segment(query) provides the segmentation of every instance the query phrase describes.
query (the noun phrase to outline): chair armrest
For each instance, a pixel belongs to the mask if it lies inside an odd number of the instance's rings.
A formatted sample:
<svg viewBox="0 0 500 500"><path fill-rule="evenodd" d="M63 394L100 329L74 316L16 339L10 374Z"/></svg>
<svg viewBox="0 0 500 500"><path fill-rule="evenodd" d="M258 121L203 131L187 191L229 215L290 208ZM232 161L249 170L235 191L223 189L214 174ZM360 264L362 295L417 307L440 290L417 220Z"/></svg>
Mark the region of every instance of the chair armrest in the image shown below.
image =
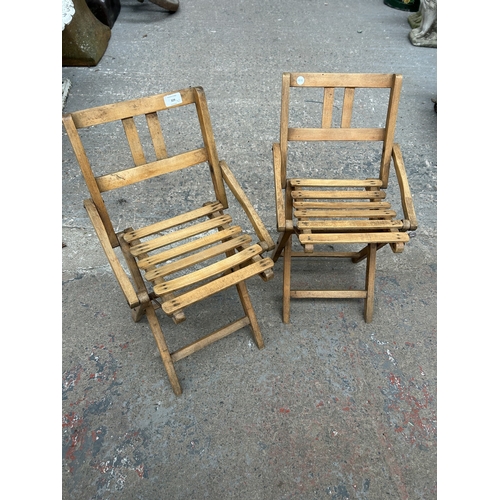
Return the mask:
<svg viewBox="0 0 500 500"><path fill-rule="evenodd" d="M91 199L84 200L84 205L103 249L119 284L131 309L140 306L140 301L135 290L130 281L114 251L109 240L108 236L101 218L95 205Z"/></svg>
<svg viewBox="0 0 500 500"><path fill-rule="evenodd" d="M285 213L285 201L282 188L281 169L281 149L279 143L274 143L272 151L273 151L274 179L276 212L277 228L279 232L285 231L286 222Z"/></svg>
<svg viewBox="0 0 500 500"><path fill-rule="evenodd" d="M261 219L253 207L250 201L244 192L242 188L224 160L219 162L221 168L223 179L229 187L231 191L242 207L250 221L258 237L261 241L264 251L269 251L275 248L275 244Z"/></svg>
<svg viewBox="0 0 500 500"><path fill-rule="evenodd" d="M412 197L408 181L400 148L398 144L393 144L392 156L401 194L401 202L405 218L410 222L410 230L416 230L418 226L417 220Z"/></svg>

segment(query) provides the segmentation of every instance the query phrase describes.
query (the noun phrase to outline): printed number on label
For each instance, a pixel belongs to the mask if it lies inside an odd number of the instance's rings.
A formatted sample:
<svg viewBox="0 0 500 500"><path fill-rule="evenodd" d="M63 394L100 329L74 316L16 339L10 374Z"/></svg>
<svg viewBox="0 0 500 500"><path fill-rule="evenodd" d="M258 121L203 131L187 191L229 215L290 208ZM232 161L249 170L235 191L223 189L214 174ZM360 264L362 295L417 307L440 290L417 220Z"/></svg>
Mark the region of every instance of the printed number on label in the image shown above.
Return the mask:
<svg viewBox="0 0 500 500"><path fill-rule="evenodd" d="M181 94L179 93L175 93L165 96L164 97L164 101L166 106L168 107L173 106L179 104L183 103L182 102Z"/></svg>

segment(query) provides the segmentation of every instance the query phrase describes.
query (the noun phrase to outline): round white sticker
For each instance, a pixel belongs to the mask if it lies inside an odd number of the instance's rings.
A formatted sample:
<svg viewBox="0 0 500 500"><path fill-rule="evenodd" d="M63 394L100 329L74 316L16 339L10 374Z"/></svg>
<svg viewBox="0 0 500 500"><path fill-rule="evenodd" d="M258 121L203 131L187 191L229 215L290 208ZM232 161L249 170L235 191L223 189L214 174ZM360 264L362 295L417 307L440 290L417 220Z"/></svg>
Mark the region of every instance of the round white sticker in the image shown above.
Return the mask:
<svg viewBox="0 0 500 500"><path fill-rule="evenodd" d="M299 76L298 78L297 76L297 84L299 85L303 85L305 80L303 76Z"/></svg>

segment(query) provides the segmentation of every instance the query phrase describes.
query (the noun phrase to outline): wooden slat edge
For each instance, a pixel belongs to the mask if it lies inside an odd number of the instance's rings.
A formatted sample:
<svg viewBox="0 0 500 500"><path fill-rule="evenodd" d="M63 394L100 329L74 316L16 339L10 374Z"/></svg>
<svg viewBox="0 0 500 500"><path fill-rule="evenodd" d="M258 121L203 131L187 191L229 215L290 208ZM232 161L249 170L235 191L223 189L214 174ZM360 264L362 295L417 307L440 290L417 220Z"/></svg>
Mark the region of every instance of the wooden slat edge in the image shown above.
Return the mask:
<svg viewBox="0 0 500 500"><path fill-rule="evenodd" d="M164 99L165 96L171 95L179 93L181 97L182 103L174 106L168 106L173 108L182 105L190 104L194 102L194 95L193 88L189 88L160 94L101 106L78 111L71 113L77 129L118 120L139 115L167 109Z"/></svg>
<svg viewBox="0 0 500 500"><path fill-rule="evenodd" d="M201 163L207 160L207 156L205 148L201 148L164 159L109 174L96 178L96 181L100 191L104 192L119 188L160 175L178 170Z"/></svg>
<svg viewBox="0 0 500 500"><path fill-rule="evenodd" d="M385 129L381 128L331 128L327 129L323 128L288 128L288 140L291 141L383 141L385 138Z"/></svg>
<svg viewBox="0 0 500 500"><path fill-rule="evenodd" d="M339 220L335 221L299 221L296 227L300 230L328 230L338 232L350 230L351 231L370 231L386 229L400 229L404 226L402 221L380 220Z"/></svg>
<svg viewBox="0 0 500 500"><path fill-rule="evenodd" d="M226 272L232 268L244 263L248 260L262 252L262 248L256 244L232 255L220 261L190 273L184 276L170 280L154 287L155 293L160 296L166 293L171 293L204 280L211 278L217 274Z"/></svg>
<svg viewBox="0 0 500 500"><path fill-rule="evenodd" d="M200 300L217 293L258 274L274 266L273 260L269 258L265 258L254 264L245 267L206 284L171 300L165 301L162 305L163 310L168 314L172 314L179 309L186 307Z"/></svg>
<svg viewBox="0 0 500 500"><path fill-rule="evenodd" d="M209 220L178 230L145 242L133 247L130 252L135 256L152 251L167 245L175 243L184 239L190 238L196 235L222 226L231 222L232 220L229 215L222 215L222 216L209 219Z"/></svg>
<svg viewBox="0 0 500 500"><path fill-rule="evenodd" d="M365 187L381 187L383 182L379 179L322 179L300 178L290 178L290 184L294 187Z"/></svg>
<svg viewBox="0 0 500 500"><path fill-rule="evenodd" d="M202 207L179 215L151 225L125 233L124 237L125 241L129 242L138 239L163 231L184 223L193 221L201 217L206 216L222 209L222 205L216 201L211 203L207 204Z"/></svg>
<svg viewBox="0 0 500 500"><path fill-rule="evenodd" d="M393 232L379 233L354 233L334 234L330 233L320 234L313 234L299 235L299 239L302 244L308 244L353 243L390 243L409 242L409 234L402 232Z"/></svg>
<svg viewBox="0 0 500 500"><path fill-rule="evenodd" d="M251 243L251 237L247 235L242 235L237 237L210 247L206 249L169 263L159 267L152 271L146 273L145 278L150 281L169 275L210 259L247 244Z"/></svg>
<svg viewBox="0 0 500 500"><path fill-rule="evenodd" d="M138 262L138 266L142 269L147 269L171 259L199 249L227 238L233 238L240 234L242 230L240 226L231 226L230 228L220 231L215 232L206 236L175 247L159 253L142 258Z"/></svg>
<svg viewBox="0 0 500 500"><path fill-rule="evenodd" d="M376 88L388 88L392 86L394 74L360 73L290 73L290 87L353 87ZM296 81L300 77L304 78L300 84Z"/></svg>

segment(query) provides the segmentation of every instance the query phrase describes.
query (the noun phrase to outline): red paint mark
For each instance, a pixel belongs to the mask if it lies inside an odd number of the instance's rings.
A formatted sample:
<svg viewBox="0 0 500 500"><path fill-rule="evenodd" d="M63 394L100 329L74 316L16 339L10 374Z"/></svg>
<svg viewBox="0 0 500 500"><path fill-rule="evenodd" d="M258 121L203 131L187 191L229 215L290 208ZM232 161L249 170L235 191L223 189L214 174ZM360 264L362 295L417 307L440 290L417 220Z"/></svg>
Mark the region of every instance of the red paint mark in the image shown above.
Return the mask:
<svg viewBox="0 0 500 500"><path fill-rule="evenodd" d="M63 428L73 428L79 426L83 421L82 417L81 417L77 414L73 412L72 412L63 416L63 422L62 424Z"/></svg>
<svg viewBox="0 0 500 500"><path fill-rule="evenodd" d="M72 429L72 433L70 437L70 444L65 454L65 458L70 461L74 461L76 459L75 452L82 448L86 433L86 429L83 425L83 419L76 413L72 412L63 416L63 422L62 424L63 428L67 428ZM73 472L73 468L71 466L70 471Z"/></svg>
<svg viewBox="0 0 500 500"><path fill-rule="evenodd" d="M139 477L142 478L144 477L144 465L142 464L139 466L135 468L137 469L135 469Z"/></svg>
<svg viewBox="0 0 500 500"><path fill-rule="evenodd" d="M429 394L427 387L423 386L421 390L424 400L423 402L418 400L415 396L411 395L409 388L403 386L400 378L391 373L389 377L391 383L398 391L396 398L405 403L409 408L409 410L400 409L396 404L391 404L389 407L401 412L403 416L403 422L401 426L396 429L396 433L400 429L409 428L409 440L413 445L422 435L427 436L433 433L434 429L431 420L420 415L421 410L426 410L432 398ZM410 383L415 379L411 378Z"/></svg>
<svg viewBox="0 0 500 500"><path fill-rule="evenodd" d="M322 401L321 401L315 406L318 408L319 408L323 406L324 406L324 402Z"/></svg>
<svg viewBox="0 0 500 500"><path fill-rule="evenodd" d="M279 411L280 413L285 414L290 412L290 409L286 408L280 408Z"/></svg>
<svg viewBox="0 0 500 500"><path fill-rule="evenodd" d="M349 411L352 409L348 406L347 406L343 408L342 407L343 411Z"/></svg>
<svg viewBox="0 0 500 500"><path fill-rule="evenodd" d="M123 344L119 344L121 348L121 349L125 349L128 348L129 344L129 342L127 342Z"/></svg>

